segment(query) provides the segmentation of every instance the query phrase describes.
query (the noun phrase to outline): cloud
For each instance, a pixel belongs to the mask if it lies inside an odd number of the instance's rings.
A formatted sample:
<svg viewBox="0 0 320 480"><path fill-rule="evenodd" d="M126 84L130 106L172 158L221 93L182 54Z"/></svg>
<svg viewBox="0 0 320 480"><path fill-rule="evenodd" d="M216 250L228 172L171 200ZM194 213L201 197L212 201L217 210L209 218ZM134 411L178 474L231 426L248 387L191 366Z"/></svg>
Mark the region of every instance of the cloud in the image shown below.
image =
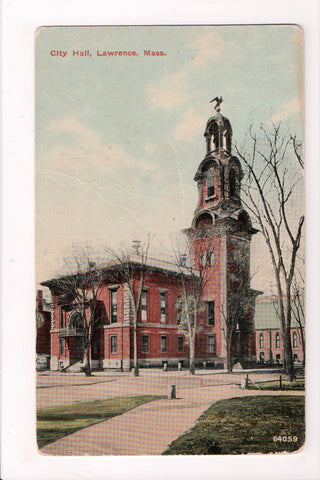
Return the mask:
<svg viewBox="0 0 320 480"><path fill-rule="evenodd" d="M176 140L183 141L191 143L197 138L198 138L205 123L206 119L204 115L199 113L194 109L188 109L184 114L180 123L177 124L174 130L174 137Z"/></svg>
<svg viewBox="0 0 320 480"><path fill-rule="evenodd" d="M57 121L51 122L47 127L53 136L54 147L48 152L45 161L45 167L89 182L98 181L103 177L107 177L111 174L119 173L119 168L123 171L139 168L145 170L152 170L153 166L142 159L138 159L129 154L121 145L108 143L103 142L99 134L98 134L78 119L74 117L67 117Z"/></svg>
<svg viewBox="0 0 320 480"><path fill-rule="evenodd" d="M276 123L285 119L294 114L303 112L303 99L301 98L295 97L289 102L282 105L279 112L274 114L271 118L270 121Z"/></svg>
<svg viewBox="0 0 320 480"><path fill-rule="evenodd" d="M176 72L164 75L157 83L151 84L146 86L146 90L147 102L151 108L158 108L166 110L170 110L178 107L184 104L195 96L196 91L191 92L188 84L188 80L193 71L201 67L212 66L217 59L220 58L223 52L224 44L222 38L217 32L212 30L198 35L193 40L188 46L195 51L185 64L183 68Z"/></svg>
<svg viewBox="0 0 320 480"><path fill-rule="evenodd" d="M224 43L221 36L215 31L211 31L198 35L190 45L190 47L196 49L196 53L191 59L188 66L195 68L214 62L221 57L223 50Z"/></svg>
<svg viewBox="0 0 320 480"><path fill-rule="evenodd" d="M160 81L155 84L148 85L146 88L147 102L152 108L160 108L166 110L178 107L187 101L188 97L185 86L186 72L182 71L177 73L165 75Z"/></svg>

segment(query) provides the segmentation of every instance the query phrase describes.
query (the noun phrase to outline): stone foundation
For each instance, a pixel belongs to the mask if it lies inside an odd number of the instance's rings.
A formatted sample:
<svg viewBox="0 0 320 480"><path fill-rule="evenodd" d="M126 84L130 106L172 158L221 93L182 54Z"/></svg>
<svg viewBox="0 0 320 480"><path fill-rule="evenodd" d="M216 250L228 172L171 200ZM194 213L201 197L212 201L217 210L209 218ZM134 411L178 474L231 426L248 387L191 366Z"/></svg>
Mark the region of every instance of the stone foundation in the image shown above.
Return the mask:
<svg viewBox="0 0 320 480"><path fill-rule="evenodd" d="M105 369L110 369L121 370L122 368L122 360L120 359L103 359L102 362L102 368Z"/></svg>
<svg viewBox="0 0 320 480"><path fill-rule="evenodd" d="M58 371L59 369L59 358L56 356L51 356L50 361L50 370L54 371Z"/></svg>

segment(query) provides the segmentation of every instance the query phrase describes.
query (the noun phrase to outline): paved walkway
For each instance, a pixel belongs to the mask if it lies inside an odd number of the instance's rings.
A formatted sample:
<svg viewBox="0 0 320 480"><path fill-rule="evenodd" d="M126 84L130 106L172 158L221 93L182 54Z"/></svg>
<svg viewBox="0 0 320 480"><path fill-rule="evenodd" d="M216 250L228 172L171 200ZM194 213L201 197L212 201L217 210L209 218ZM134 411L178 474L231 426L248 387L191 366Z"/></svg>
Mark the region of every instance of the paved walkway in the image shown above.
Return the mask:
<svg viewBox="0 0 320 480"><path fill-rule="evenodd" d="M39 404L45 405L70 402L132 394L168 394L171 383L176 385L178 398L174 400L163 399L142 405L128 412L78 431L44 447L40 452L51 455L160 455L173 440L193 426L200 415L215 402L222 399L246 395L271 395L266 391L243 391L236 385L244 375L228 375L224 374L191 376L176 373L156 376L144 374L139 377L111 375L99 378L99 382L95 383L93 378L87 380L82 376L67 380L58 376L47 379L47 388L42 378L39 382L38 397ZM255 380L279 377L275 375L258 374L249 374ZM283 392L278 392L287 396L293 392ZM303 394L303 392L294 392L294 394ZM53 383L50 389L50 379Z"/></svg>

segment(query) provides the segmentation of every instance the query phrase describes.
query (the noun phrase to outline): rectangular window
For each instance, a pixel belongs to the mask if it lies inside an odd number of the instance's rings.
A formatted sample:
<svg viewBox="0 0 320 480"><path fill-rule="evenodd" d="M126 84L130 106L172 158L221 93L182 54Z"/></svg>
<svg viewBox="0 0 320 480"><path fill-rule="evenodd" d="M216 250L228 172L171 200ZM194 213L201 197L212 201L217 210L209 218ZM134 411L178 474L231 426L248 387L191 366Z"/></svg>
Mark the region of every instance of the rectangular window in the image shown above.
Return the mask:
<svg viewBox="0 0 320 480"><path fill-rule="evenodd" d="M179 351L183 351L183 336L178 336L178 346L177 350Z"/></svg>
<svg viewBox="0 0 320 480"><path fill-rule="evenodd" d="M115 335L110 335L110 352L111 354L115 354L117 351L117 336Z"/></svg>
<svg viewBox="0 0 320 480"><path fill-rule="evenodd" d="M110 300L111 308L111 323L116 323L117 321L117 290L111 290L110 292L110 296L111 302Z"/></svg>
<svg viewBox="0 0 320 480"><path fill-rule="evenodd" d="M183 320L182 316L183 314L183 310L181 301L177 301L179 302L177 308L177 324L180 325L180 324Z"/></svg>
<svg viewBox="0 0 320 480"><path fill-rule="evenodd" d="M64 339L59 339L59 354L63 354L64 350Z"/></svg>
<svg viewBox="0 0 320 480"><path fill-rule="evenodd" d="M166 292L160 292L160 321L161 323L165 323L166 321Z"/></svg>
<svg viewBox="0 0 320 480"><path fill-rule="evenodd" d="M214 196L215 192L214 181L214 177L211 175L209 175L207 181L207 197L209 197Z"/></svg>
<svg viewBox="0 0 320 480"><path fill-rule="evenodd" d="M148 335L142 335L142 353L147 353L148 351L148 339L149 339Z"/></svg>
<svg viewBox="0 0 320 480"><path fill-rule="evenodd" d="M147 291L145 290L143 290L141 294L141 321L147 321Z"/></svg>
<svg viewBox="0 0 320 480"><path fill-rule="evenodd" d="M297 339L297 332L293 332L293 339L292 343L294 348L296 348L298 346Z"/></svg>
<svg viewBox="0 0 320 480"><path fill-rule="evenodd" d="M215 322L214 309L214 301L208 301L208 325L210 326L214 326Z"/></svg>
<svg viewBox="0 0 320 480"><path fill-rule="evenodd" d="M161 335L160 342L161 340L161 352L166 352L167 350L167 339L166 335Z"/></svg>
<svg viewBox="0 0 320 480"><path fill-rule="evenodd" d="M259 346L260 348L264 348L264 338L263 333L260 333L259 338Z"/></svg>
<svg viewBox="0 0 320 480"><path fill-rule="evenodd" d="M208 338L208 352L213 353L215 352L215 335L209 335Z"/></svg>
<svg viewBox="0 0 320 480"><path fill-rule="evenodd" d="M60 328L63 328L63 310L61 306L59 309L59 322Z"/></svg>

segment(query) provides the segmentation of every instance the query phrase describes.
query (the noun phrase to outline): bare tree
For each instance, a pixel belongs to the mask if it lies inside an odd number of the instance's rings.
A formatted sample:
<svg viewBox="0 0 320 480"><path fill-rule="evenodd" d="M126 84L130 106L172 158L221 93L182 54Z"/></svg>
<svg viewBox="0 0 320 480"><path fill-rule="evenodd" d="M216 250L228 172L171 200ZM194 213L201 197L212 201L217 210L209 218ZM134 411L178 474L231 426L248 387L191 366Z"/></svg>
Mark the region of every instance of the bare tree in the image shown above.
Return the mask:
<svg viewBox="0 0 320 480"><path fill-rule="evenodd" d="M305 315L304 292L304 279L301 275L299 282L295 276L293 287L293 306L292 310L294 321L298 327L302 346L303 354L303 360L302 365L304 369L305 365L305 337L304 333L305 319Z"/></svg>
<svg viewBox="0 0 320 480"><path fill-rule="evenodd" d="M61 307L66 307L77 312L80 323L77 328L83 332L84 346L84 370L87 375L91 375L91 351L93 338L100 320L98 313L98 308L99 298L103 281L105 275L103 269L99 268L97 264L90 255L88 249L80 253L75 253L68 259L64 259L64 263L68 268L70 273L62 276L55 279L52 288L58 298L58 302Z"/></svg>
<svg viewBox="0 0 320 480"><path fill-rule="evenodd" d="M203 239L203 240L197 252L199 258L194 258L194 253L190 245L183 251L174 249L174 262L179 270L182 288L182 293L179 297L177 303L179 332L183 333L189 346L189 368L190 374L195 375L195 346L197 333L201 331L202 327L200 320L200 315L205 309L205 304L203 300L203 295L205 287L208 283L212 274L210 268L214 253L213 247L211 239Z"/></svg>
<svg viewBox="0 0 320 480"><path fill-rule="evenodd" d="M133 357L134 365L134 375L139 377L137 341L137 335L138 317L141 306L142 293L148 276L152 272L152 267L148 266L148 257L150 245L150 237L149 235L146 242L142 244L140 242L134 241L135 255L130 255L127 249L123 247L117 251L108 246L106 249L107 254L117 263L112 267L118 277L122 280L128 291L130 298L130 302L132 310L133 330L134 343L133 341L134 353Z"/></svg>
<svg viewBox="0 0 320 480"><path fill-rule="evenodd" d="M301 169L303 165L302 156L302 145L295 137L285 132L282 125L272 123L270 128L261 125L259 135L250 126L247 144L249 149L242 151L236 146L236 150L244 165L246 175L242 187L242 201L246 205L263 236L269 251L276 282L279 314L284 343L284 368L286 373L293 379L294 375L290 330L292 317L292 291L298 251L300 247L304 218L303 214L296 220L291 214L294 200L298 201L294 197L297 186L302 179Z"/></svg>

